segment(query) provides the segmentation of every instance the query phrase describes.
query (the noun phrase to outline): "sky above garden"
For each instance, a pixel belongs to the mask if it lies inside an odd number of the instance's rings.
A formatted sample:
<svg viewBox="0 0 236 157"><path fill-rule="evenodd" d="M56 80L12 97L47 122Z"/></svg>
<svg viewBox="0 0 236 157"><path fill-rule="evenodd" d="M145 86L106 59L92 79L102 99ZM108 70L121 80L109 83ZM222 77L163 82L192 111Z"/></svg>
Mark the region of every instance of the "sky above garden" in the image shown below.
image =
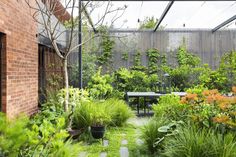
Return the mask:
<svg viewBox="0 0 236 157"><path fill-rule="evenodd" d="M185 24L185 28L213 28L229 18L235 15L236 5L236 1L222 1L208 2L200 1L190 2L176 1L173 5L163 21L162 24L165 28L183 28ZM115 28L138 28L139 24L138 20L143 21L145 17L154 17L158 19L161 15L165 8L168 3L167 1L160 1L156 2L112 2L113 6L113 9L126 5L127 8L122 16L113 24ZM106 5L104 4L94 10L91 15L93 21L95 24L98 20L104 13ZM112 14L110 14L105 18L104 23L110 24L111 19L116 15L116 11ZM232 28L236 28L236 21L233 21L221 29ZM116 17L117 17L122 13L120 12Z"/></svg>

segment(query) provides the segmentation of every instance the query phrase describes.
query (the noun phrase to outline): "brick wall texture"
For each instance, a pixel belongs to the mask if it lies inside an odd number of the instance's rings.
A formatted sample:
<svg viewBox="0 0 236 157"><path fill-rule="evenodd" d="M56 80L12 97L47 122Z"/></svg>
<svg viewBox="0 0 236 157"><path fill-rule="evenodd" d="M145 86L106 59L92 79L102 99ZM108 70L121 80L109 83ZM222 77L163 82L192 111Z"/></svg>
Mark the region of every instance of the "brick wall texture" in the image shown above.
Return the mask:
<svg viewBox="0 0 236 157"><path fill-rule="evenodd" d="M0 33L4 33L3 40L3 63L1 67L3 71L2 81L2 85L3 90L2 95L2 108L3 112L7 113L7 116L12 117L21 113L25 113L29 115L35 113L38 108L38 47L36 35L37 31L37 26L32 17L32 12L27 5L24 0L0 0Z"/></svg>

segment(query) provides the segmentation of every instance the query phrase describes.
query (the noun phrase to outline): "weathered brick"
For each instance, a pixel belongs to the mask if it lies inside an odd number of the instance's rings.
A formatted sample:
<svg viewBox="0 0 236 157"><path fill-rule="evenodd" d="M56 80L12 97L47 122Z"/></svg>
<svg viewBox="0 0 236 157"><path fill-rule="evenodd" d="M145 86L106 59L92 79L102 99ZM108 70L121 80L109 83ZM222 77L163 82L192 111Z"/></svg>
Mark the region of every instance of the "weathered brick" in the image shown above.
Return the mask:
<svg viewBox="0 0 236 157"><path fill-rule="evenodd" d="M32 13L25 2L21 0L0 0L0 32L5 34L4 37L3 65L0 67L3 69L2 84L2 111L6 112L9 117L12 117L16 115L21 113L32 114L37 111L38 107L38 47L36 35L37 31L37 26L32 17Z"/></svg>

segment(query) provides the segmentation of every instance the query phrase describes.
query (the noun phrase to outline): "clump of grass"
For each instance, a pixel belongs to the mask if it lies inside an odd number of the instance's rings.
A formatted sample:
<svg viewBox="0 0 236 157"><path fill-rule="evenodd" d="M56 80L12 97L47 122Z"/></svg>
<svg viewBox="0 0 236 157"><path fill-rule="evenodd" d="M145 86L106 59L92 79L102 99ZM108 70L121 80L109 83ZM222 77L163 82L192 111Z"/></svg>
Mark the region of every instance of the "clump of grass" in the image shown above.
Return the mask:
<svg viewBox="0 0 236 157"><path fill-rule="evenodd" d="M163 154L161 154L167 157L221 157L235 157L236 155L236 146L235 135L229 134L224 135L224 136L220 134L217 134L211 130L203 129L200 130L195 127L184 127L180 132L180 133L173 138L168 139L166 142L165 150Z"/></svg>

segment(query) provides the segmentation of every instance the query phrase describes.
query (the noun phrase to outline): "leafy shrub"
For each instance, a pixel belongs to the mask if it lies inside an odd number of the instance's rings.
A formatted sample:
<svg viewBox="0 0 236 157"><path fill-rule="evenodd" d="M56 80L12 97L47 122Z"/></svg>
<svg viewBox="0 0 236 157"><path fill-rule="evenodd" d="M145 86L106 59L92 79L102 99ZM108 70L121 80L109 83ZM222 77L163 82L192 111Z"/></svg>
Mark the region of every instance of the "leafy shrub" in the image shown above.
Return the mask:
<svg viewBox="0 0 236 157"><path fill-rule="evenodd" d="M131 87L132 87L131 90L132 91L147 91L149 90L148 77L144 72L133 70L132 72L131 70L132 77L129 81L130 88Z"/></svg>
<svg viewBox="0 0 236 157"><path fill-rule="evenodd" d="M112 77L111 76L107 74L105 75L101 75L101 68L99 68L99 69L95 75L93 76L92 77L89 83L88 84L88 88L87 86L90 95L94 98L101 99L107 98L112 93L113 89L112 84L111 86L112 81Z"/></svg>
<svg viewBox="0 0 236 157"><path fill-rule="evenodd" d="M92 107L91 114L90 112L91 116L91 125L94 126L105 126L111 123L111 114L108 114L107 110L106 112L106 106L102 105L104 104L98 103L96 105L95 103Z"/></svg>
<svg viewBox="0 0 236 157"><path fill-rule="evenodd" d="M229 97L226 96L219 93L218 90L206 90L201 93L202 94L189 93L184 97L181 99L181 103L187 107L188 109L188 114L187 112L190 121L195 123L196 124L201 127L206 127L215 129L219 131L224 134L225 133L231 130L235 130L236 126L235 115L235 109L236 100L235 96Z"/></svg>
<svg viewBox="0 0 236 157"><path fill-rule="evenodd" d="M164 153L161 155L168 157L201 157L232 157L236 156L236 146L235 135L229 134L228 134L223 137L219 134L215 134L213 131L205 129L200 130L192 126L193 127L187 127L181 130L177 135L172 138L169 138L166 143Z"/></svg>
<svg viewBox="0 0 236 157"><path fill-rule="evenodd" d="M177 134L178 133L178 129L183 122L181 121L170 121L167 119L162 119L152 118L147 125L146 124L142 130L142 138L144 139L145 143L145 144L151 153L158 153L158 154L163 151L165 142L166 138L169 138Z"/></svg>
<svg viewBox="0 0 236 157"><path fill-rule="evenodd" d="M185 45L183 43L183 45L179 47L177 54L177 59L178 63L180 66L184 65L188 65L194 67L198 65L199 65L200 61L200 58L188 52Z"/></svg>
<svg viewBox="0 0 236 157"><path fill-rule="evenodd" d="M114 75L114 85L116 89L122 92L133 91L146 91L150 90L150 81L154 81L149 79L148 75L141 71L133 70L129 71L129 70L125 68L121 68L115 72ZM151 79L155 79L154 74L151 78Z"/></svg>
<svg viewBox="0 0 236 157"><path fill-rule="evenodd" d="M231 86L236 85L236 51L232 51L228 53L225 53L222 57L220 62L219 73L223 74L223 76L227 78L224 83L225 83L225 87L224 90L229 91L230 91L230 87L233 87Z"/></svg>
<svg viewBox="0 0 236 157"><path fill-rule="evenodd" d="M165 133L161 132L158 132L158 129L162 126L168 123L169 122L167 122L162 119L152 119L154 120L150 120L148 124L144 126L144 128L142 130L142 137L144 140L145 144L148 148L148 150L152 153L153 153L158 150L157 149L155 146L156 141L162 139L164 137ZM159 145L159 149L163 149L163 145Z"/></svg>
<svg viewBox="0 0 236 157"><path fill-rule="evenodd" d="M130 88L129 81L133 76L129 70L125 68L121 68L117 70L114 74L114 78L115 88L120 91L124 92L131 91L131 87L132 88L131 86Z"/></svg>
<svg viewBox="0 0 236 157"><path fill-rule="evenodd" d="M89 96L89 92L83 89L76 88L72 88L72 87L68 89L69 91L69 104L72 106L76 106L74 105L80 104L81 101L86 101L92 99ZM56 98L56 100L55 99L52 99L53 102L51 103L57 103L56 101L57 101L61 104L63 104L65 99L66 89L62 89L57 93Z"/></svg>
<svg viewBox="0 0 236 157"><path fill-rule="evenodd" d="M0 156L13 156L11 157L17 156L22 148L23 145L27 142L27 138L26 133L27 132L26 127L28 124L28 119L25 117L20 117L13 120L8 120L5 115L6 114L0 113Z"/></svg>
<svg viewBox="0 0 236 157"><path fill-rule="evenodd" d="M201 84L208 88L209 89L217 89L221 91L228 91L229 89L227 85L227 77L223 75L225 74L221 72L218 70L213 71L215 70L212 71L207 72L209 73L205 73L201 76L200 80L201 78Z"/></svg>
<svg viewBox="0 0 236 157"><path fill-rule="evenodd" d="M71 157L78 156L78 145L72 145L72 141L70 140L65 140L70 136L64 128L65 126L65 119L63 118L59 118L56 120L56 124L53 124L45 119L43 120L42 124L38 125L34 125L28 130L26 134L27 136L27 143L23 148L21 152L21 156L27 157L34 156L38 157L42 156L55 157L53 156L64 157Z"/></svg>
<svg viewBox="0 0 236 157"><path fill-rule="evenodd" d="M103 100L102 102L98 101L88 101L86 102L82 102L80 105L76 106L76 108L73 117L73 124L74 128L83 129L87 130L89 126L94 125L108 125L111 121L111 114L107 112L106 107L103 103Z"/></svg>
<svg viewBox="0 0 236 157"><path fill-rule="evenodd" d="M73 115L73 128L80 129L87 129L91 124L91 115L92 107L94 106L92 106L90 101L83 101L85 102L81 102L81 104L77 105L75 109L75 111Z"/></svg>
<svg viewBox="0 0 236 157"><path fill-rule="evenodd" d="M104 102L103 101L103 105L105 105L106 109L106 114L107 112L110 116L111 114L111 121L110 125L115 126L122 126L130 117L134 116L133 112L131 110L128 106L123 100L116 99L112 98L114 99L109 99Z"/></svg>
<svg viewBox="0 0 236 157"><path fill-rule="evenodd" d="M158 104L153 106L154 113L155 117L160 118L164 118L170 120L179 120L185 116L185 106L180 104L180 97L176 95L163 95L165 96L161 96L159 101Z"/></svg>
<svg viewBox="0 0 236 157"><path fill-rule="evenodd" d="M193 67L189 65L182 65L173 69L169 69L167 72L170 74L171 78L171 83L174 88L178 88L180 91L184 91L188 88L192 88L197 85L202 84L206 84L204 80L204 79L208 77L211 71L208 66L209 65ZM202 77L205 76L207 77Z"/></svg>

